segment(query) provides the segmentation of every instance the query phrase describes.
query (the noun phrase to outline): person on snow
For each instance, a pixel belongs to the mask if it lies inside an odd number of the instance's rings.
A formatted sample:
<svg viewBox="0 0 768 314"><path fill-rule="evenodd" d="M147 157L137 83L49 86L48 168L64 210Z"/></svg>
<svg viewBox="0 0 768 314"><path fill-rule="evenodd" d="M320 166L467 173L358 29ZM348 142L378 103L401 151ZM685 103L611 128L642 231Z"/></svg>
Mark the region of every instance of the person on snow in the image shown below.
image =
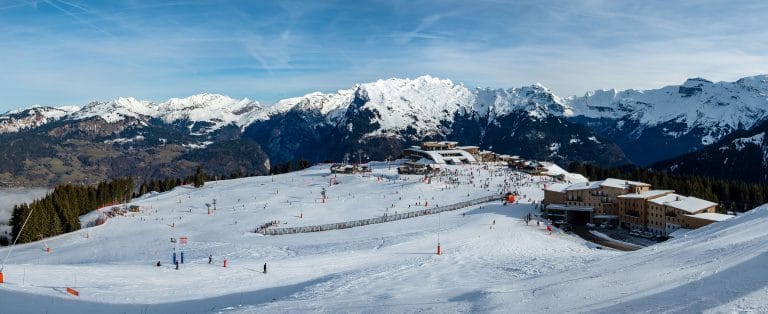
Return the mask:
<svg viewBox="0 0 768 314"><path fill-rule="evenodd" d="M161 266L161 262L159 260L156 264L156 267L160 267Z"/></svg>
<svg viewBox="0 0 768 314"><path fill-rule="evenodd" d="M212 264L212 255L209 255L209 259L208 263L211 264Z"/></svg>
<svg viewBox="0 0 768 314"><path fill-rule="evenodd" d="M178 270L179 270L179 264L178 260L175 264L175 269Z"/></svg>
<svg viewBox="0 0 768 314"><path fill-rule="evenodd" d="M263 269L263 273L266 274L267 272L267 263L264 263Z"/></svg>

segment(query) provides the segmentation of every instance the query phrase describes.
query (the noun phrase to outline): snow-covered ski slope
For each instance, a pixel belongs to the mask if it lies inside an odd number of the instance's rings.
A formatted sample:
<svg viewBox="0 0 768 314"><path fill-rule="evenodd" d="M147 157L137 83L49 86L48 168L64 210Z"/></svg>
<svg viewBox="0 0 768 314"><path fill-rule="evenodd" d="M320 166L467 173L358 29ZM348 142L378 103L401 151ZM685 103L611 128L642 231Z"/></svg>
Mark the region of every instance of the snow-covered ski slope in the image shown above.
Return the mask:
<svg viewBox="0 0 768 314"><path fill-rule="evenodd" d="M738 217L689 232L682 238L623 255L595 262L574 272L565 272L511 283L482 291L477 303L483 311L507 311L511 313L536 309L549 312L560 312L564 311L602 313L637 312L658 313L663 312L768 313L768 226L768 205L764 205Z"/></svg>
<svg viewBox="0 0 768 314"><path fill-rule="evenodd" d="M373 175L337 175L338 184L331 187L328 166L318 166L296 173L206 183L203 188L182 187L166 193L150 195L130 203L142 206L142 213L111 219L103 225L39 242L16 246L4 271L5 283L0 286L0 313L174 313L355 312L442 312L491 311L509 313L600 310L604 311L725 310L761 310L766 297L764 262L766 209L693 232L685 238L628 254L597 248L573 236L557 232L551 235L542 226L526 225L522 217L535 209L531 202L541 200L543 182L499 167L447 166L452 173L426 184L417 176L400 176L400 180L378 179L376 175L397 178L396 171L383 164L374 164ZM505 181L522 195L520 203L506 206L496 202L445 213L344 230L267 237L252 232L266 221L279 220L281 226L299 226L368 218L430 206L445 205L504 191ZM176 249L185 253L185 263L176 271L171 265L172 238L188 237L189 243ZM66 286L80 290L80 298L65 294ZM208 216L206 207L215 197L217 210ZM323 204L320 193L325 188L329 200ZM435 254L439 233L442 255ZM268 274L262 274L263 263L268 263ZM49 254L43 251L45 244L53 249ZM208 254L213 254L213 264L208 264Z"/></svg>

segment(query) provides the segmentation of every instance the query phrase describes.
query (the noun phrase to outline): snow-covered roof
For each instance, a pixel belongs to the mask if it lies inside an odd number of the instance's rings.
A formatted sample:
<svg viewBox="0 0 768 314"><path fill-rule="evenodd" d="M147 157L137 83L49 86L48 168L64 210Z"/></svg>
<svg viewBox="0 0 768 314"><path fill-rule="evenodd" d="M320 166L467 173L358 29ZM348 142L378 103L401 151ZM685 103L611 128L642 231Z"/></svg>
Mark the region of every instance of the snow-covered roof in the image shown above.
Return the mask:
<svg viewBox="0 0 768 314"><path fill-rule="evenodd" d="M736 216L731 215L716 213L698 213L700 214L687 215L685 216L701 219L713 221L718 221L716 222L723 221L732 218Z"/></svg>
<svg viewBox="0 0 768 314"><path fill-rule="evenodd" d="M612 178L606 178L600 185L605 187L624 188L629 188L629 186L646 186L650 187L651 185L647 183L635 181L631 181Z"/></svg>
<svg viewBox="0 0 768 314"><path fill-rule="evenodd" d="M690 196L688 197L673 193L664 196L649 200L649 202L656 203L654 204L664 205L682 210L690 213L694 213L713 206L718 204L713 202Z"/></svg>
<svg viewBox="0 0 768 314"><path fill-rule="evenodd" d="M577 173L571 173L558 166L557 164L550 162L540 162L539 164L546 168L548 170L542 174L546 175L555 176L563 175L565 180L565 181L573 183L580 182L586 182L589 180L582 175ZM513 158L518 156L512 156Z"/></svg>
<svg viewBox="0 0 768 314"><path fill-rule="evenodd" d="M565 183L553 183L551 184L547 184L545 190L549 191L558 192L562 193L563 192L570 186L573 184Z"/></svg>
<svg viewBox="0 0 768 314"><path fill-rule="evenodd" d="M649 190L649 191L641 193L633 193L621 195L618 196L618 198L631 198L646 199L653 198L674 192L674 190Z"/></svg>
<svg viewBox="0 0 768 314"><path fill-rule="evenodd" d="M471 163L476 162L475 158L469 152L462 150L457 149L447 150L423 150L415 148L408 149L424 159L431 159L434 163L439 164L445 164L449 161L456 163L461 163L464 161Z"/></svg>
<svg viewBox="0 0 768 314"><path fill-rule="evenodd" d="M598 181L591 181L583 183L575 184L568 188L567 190L577 190L592 189L596 189L600 187L611 187L625 189L629 188L631 186L650 186L650 184L634 181L623 180L610 178L604 180ZM548 162L544 165L549 164Z"/></svg>
<svg viewBox="0 0 768 314"><path fill-rule="evenodd" d="M587 182L570 185L566 190L570 191L575 190L596 189L600 187L600 184L604 181L591 181Z"/></svg>

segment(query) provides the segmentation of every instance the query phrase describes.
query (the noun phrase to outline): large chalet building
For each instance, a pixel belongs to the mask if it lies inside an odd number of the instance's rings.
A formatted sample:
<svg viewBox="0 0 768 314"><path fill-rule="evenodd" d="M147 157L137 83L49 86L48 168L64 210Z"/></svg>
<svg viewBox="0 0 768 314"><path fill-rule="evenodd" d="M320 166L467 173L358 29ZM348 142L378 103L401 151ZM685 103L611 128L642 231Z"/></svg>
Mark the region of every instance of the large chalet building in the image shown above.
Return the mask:
<svg viewBox="0 0 768 314"><path fill-rule="evenodd" d="M673 190L655 190L647 183L610 178L605 180L573 184L556 183L545 187L543 204L545 213L549 216L570 220L579 217L593 222L608 221L629 229L639 229L651 232L657 235L666 236L680 228L693 229L732 217L733 216L716 213L718 204L694 197L675 194Z"/></svg>

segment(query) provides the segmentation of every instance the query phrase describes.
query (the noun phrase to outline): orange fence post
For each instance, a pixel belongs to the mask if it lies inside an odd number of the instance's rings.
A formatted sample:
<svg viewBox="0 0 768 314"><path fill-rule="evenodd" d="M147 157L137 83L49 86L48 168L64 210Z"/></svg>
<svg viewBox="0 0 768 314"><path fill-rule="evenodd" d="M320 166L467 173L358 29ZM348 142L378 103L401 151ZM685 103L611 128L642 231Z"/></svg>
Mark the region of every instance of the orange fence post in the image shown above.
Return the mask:
<svg viewBox="0 0 768 314"><path fill-rule="evenodd" d="M226 269L227 265L227 259L224 259L223 262L223 267L225 267Z"/></svg>

